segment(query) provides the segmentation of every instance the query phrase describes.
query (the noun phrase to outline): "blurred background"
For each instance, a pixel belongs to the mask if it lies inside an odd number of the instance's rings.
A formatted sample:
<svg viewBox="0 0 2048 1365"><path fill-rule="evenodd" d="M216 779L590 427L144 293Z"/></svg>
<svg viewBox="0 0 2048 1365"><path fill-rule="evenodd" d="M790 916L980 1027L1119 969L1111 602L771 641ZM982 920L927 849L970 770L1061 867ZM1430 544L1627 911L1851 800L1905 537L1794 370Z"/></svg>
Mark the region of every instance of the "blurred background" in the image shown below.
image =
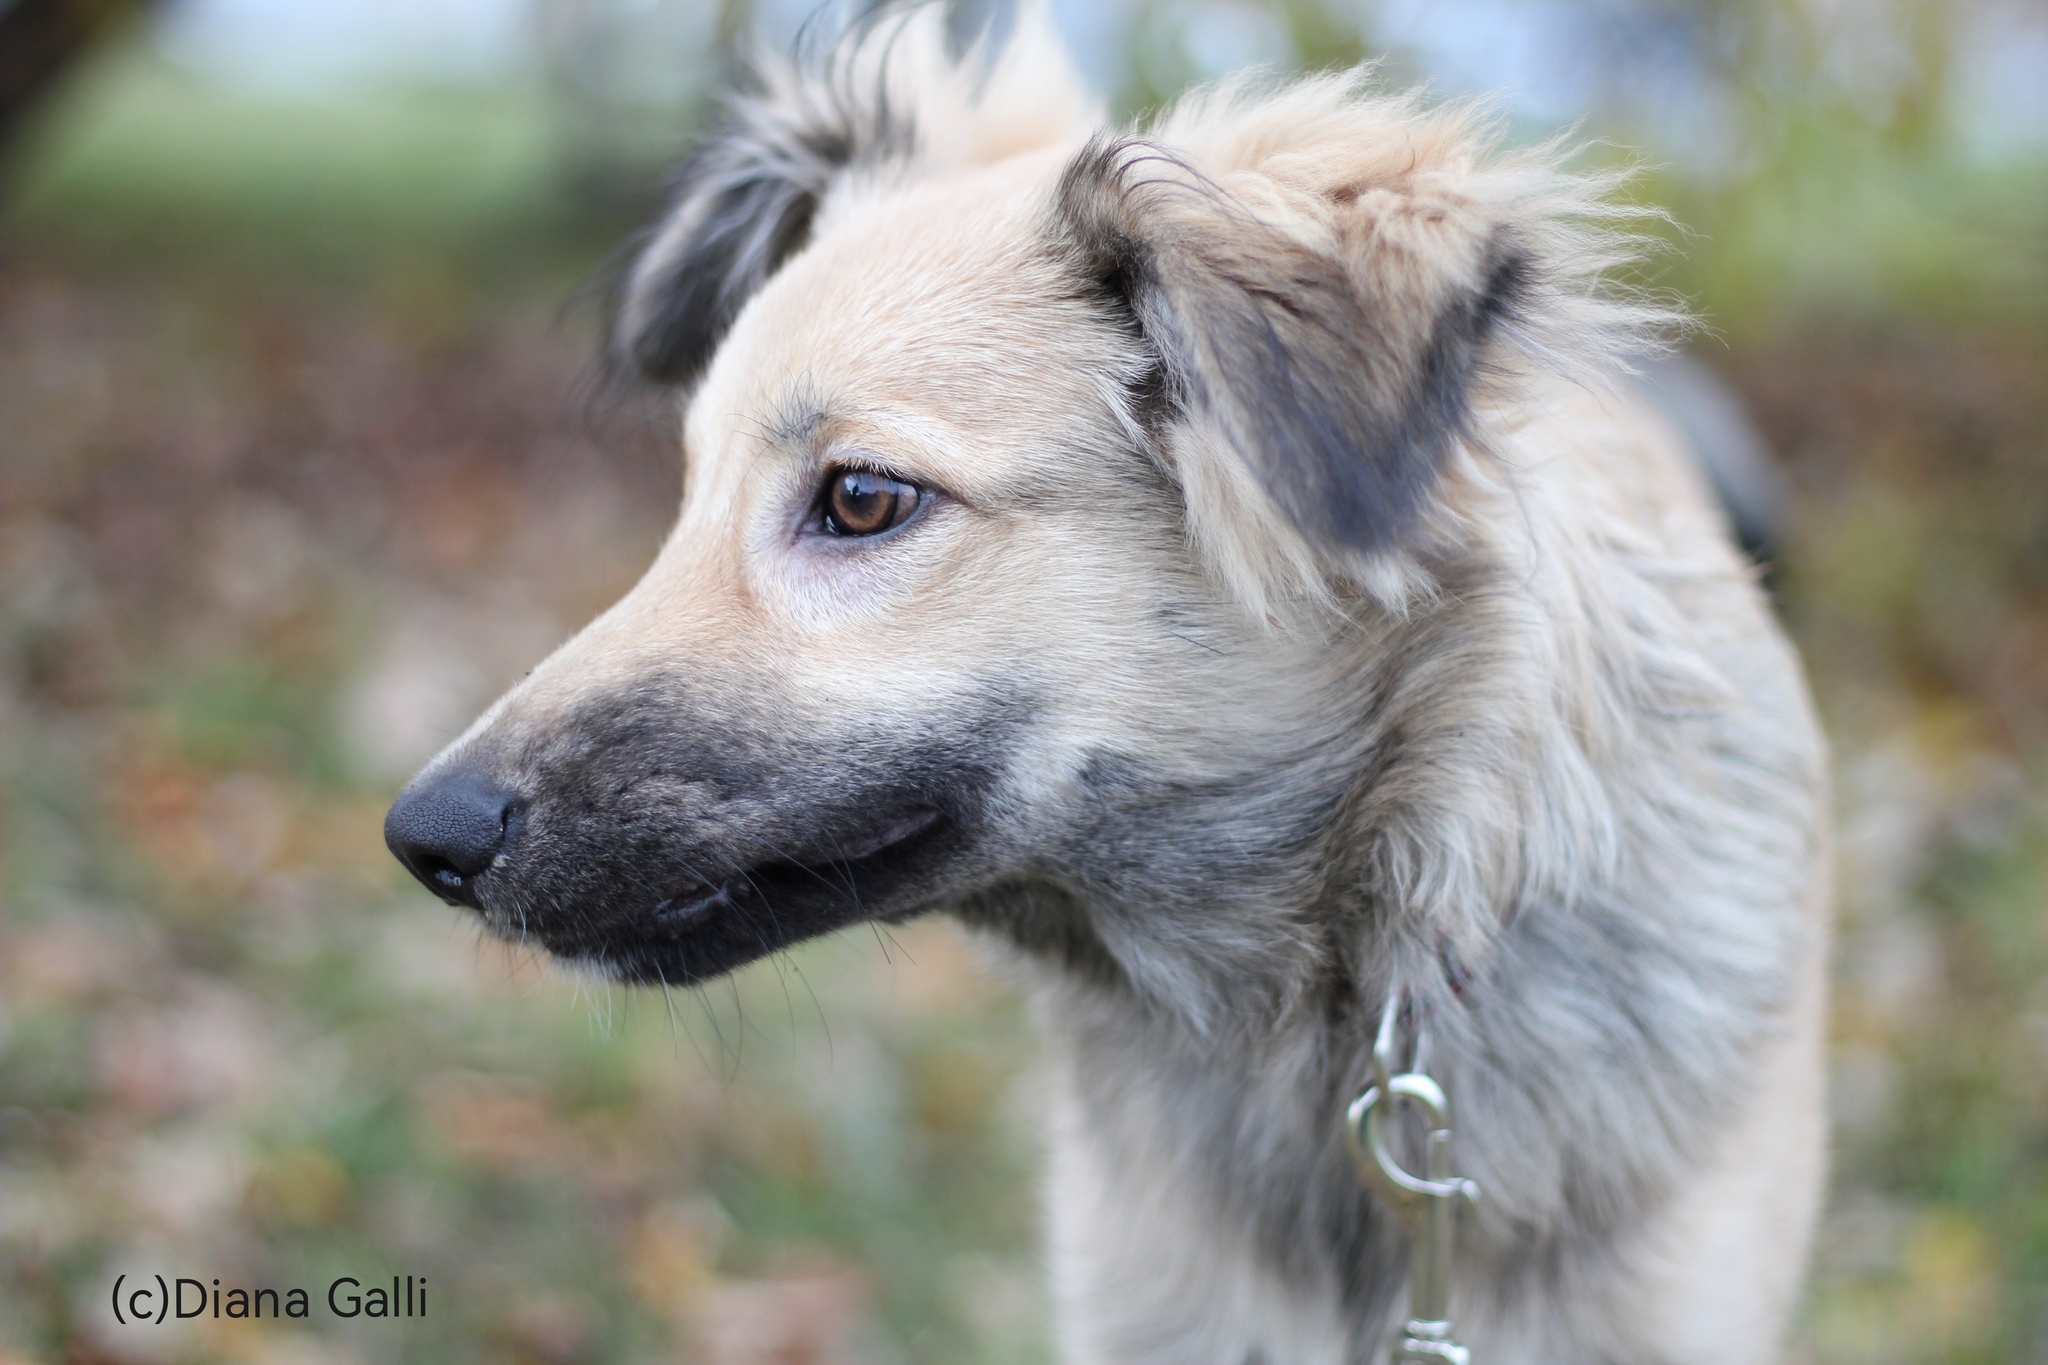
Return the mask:
<svg viewBox="0 0 2048 1365"><path fill-rule="evenodd" d="M437 1362L1003 1365L1050 1360L1036 1238L1033 1043L1015 995L947 924L844 934L699 994L626 993L575 982L493 943L411 885L380 847L381 812L400 781L500 688L635 579L678 494L669 409L657 398L593 401L591 278L648 206L743 31L792 37L812 0L0 0L0 1364ZM1128 112L1248 62L1305 68L1372 58L1449 96L1495 89L1521 138L1569 125L1645 158L1637 189L1687 225L1645 281L1688 297L1711 326L1695 350L1745 397L1787 472L1793 507L1775 578L1837 745L1843 891L1834 1036L1835 1175L1794 1359L1819 1365L2048 1361L2048 118L2048 8L2011 0L1061 0L1057 12L1091 81ZM274 1287L415 1274L435 1287L432 1316L405 1325L212 1321L123 1332L105 1307L114 1275L160 1272Z"/></svg>

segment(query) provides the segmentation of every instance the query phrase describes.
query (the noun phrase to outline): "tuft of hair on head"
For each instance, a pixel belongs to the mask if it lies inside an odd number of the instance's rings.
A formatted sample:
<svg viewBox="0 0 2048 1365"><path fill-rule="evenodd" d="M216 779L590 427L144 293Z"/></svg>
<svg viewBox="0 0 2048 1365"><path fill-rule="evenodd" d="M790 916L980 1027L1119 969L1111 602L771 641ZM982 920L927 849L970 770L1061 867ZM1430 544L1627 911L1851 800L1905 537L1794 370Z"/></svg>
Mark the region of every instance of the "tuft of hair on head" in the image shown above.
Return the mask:
<svg viewBox="0 0 2048 1365"><path fill-rule="evenodd" d="M1329 602L1350 586L1398 610L1425 581L1412 555L1447 470L1460 452L1485 448L1481 409L1533 370L1585 381L1608 372L1678 319L1673 310L1628 293L1612 276L1644 248L1629 222L1646 214L1614 197L1625 173L1572 172L1564 143L1503 153L1500 122L1472 103L1427 107L1417 97L1376 94L1369 69L1307 78L1278 88L1258 72L1186 96L1144 130L1095 137L1068 165L1053 200L1053 237L1080 276L1135 327L1155 374L1133 399L1132 422L1149 430L1187 495L1191 532L1234 594L1262 618L1287 601Z"/></svg>
<svg viewBox="0 0 2048 1365"><path fill-rule="evenodd" d="M646 234L614 293L607 354L613 366L665 385L687 385L699 375L748 300L805 244L834 191L865 178L909 178L996 161L1043 146L1079 142L1103 117L1095 100L1086 94L1041 0L1025 0L1005 33L991 20L963 46L953 41L942 3L885 4L854 20L831 42L787 58L757 50L712 130L683 161L663 212Z"/></svg>

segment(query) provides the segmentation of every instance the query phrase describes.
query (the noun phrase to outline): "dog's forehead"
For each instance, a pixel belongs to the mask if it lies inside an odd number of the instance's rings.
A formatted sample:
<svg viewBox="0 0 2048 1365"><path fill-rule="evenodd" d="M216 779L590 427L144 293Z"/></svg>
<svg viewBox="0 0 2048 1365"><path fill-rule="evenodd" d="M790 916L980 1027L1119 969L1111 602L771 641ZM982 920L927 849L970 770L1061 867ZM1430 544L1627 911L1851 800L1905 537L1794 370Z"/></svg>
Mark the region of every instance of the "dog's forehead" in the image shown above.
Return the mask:
<svg viewBox="0 0 2048 1365"><path fill-rule="evenodd" d="M692 462L757 447L763 433L789 435L820 419L900 418L915 424L974 431L973 450L999 451L1005 425L1041 431L1048 418L1089 400L1089 350L1115 341L1081 303L1048 237L1046 205L1061 162L1053 155L1035 154L965 174L903 186L856 186L826 209L815 241L787 264L741 312L691 405L687 433Z"/></svg>

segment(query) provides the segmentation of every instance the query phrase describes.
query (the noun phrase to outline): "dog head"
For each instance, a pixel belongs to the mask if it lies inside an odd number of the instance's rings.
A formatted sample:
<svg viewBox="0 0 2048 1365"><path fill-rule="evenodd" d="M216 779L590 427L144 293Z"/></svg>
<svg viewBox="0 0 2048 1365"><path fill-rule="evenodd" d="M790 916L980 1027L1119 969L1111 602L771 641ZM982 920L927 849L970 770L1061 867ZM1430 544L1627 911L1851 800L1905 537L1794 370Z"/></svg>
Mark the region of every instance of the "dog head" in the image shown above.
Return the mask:
<svg viewBox="0 0 2048 1365"><path fill-rule="evenodd" d="M1170 986L1192 963L1290 951L1289 911L1319 894L1317 851L1352 795L1366 743L1375 620L1408 610L1456 533L1456 469L1475 445L1475 406L1514 369L1512 341L1555 313L1567 262L1532 195L1558 182L1489 156L1475 117L1367 96L1353 77L1326 77L1264 95L1242 85L1189 99L1143 135L1103 133L1045 27L1028 20L997 56L949 57L935 10L878 20L808 74L772 64L695 156L627 278L610 347L616 359L684 392L685 497L676 527L640 585L521 682L413 782L386 824L392 849L432 890L479 910L489 926L637 981L693 982L838 926L953 907L1075 967Z"/></svg>

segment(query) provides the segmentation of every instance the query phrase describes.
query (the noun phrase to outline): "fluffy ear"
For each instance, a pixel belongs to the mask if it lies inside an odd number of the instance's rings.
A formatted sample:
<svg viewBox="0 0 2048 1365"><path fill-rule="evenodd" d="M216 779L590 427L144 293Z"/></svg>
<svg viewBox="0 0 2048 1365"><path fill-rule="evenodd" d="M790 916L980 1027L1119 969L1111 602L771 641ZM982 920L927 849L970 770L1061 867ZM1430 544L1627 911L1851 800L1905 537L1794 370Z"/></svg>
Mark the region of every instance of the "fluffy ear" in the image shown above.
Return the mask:
<svg viewBox="0 0 2048 1365"><path fill-rule="evenodd" d="M1155 362L1166 420L1183 425L1180 444L1240 461L1289 524L1315 547L1356 556L1396 547L1417 520L1453 445L1467 429L1470 391L1489 339L1529 288L1530 260L1508 233L1470 205L1404 188L1305 172L1297 156L1280 176L1240 169L1212 181L1160 144L1136 138L1097 138L1068 165L1055 200L1055 234L1083 273L1131 316ZM1213 490L1242 480L1189 477Z"/></svg>
<svg viewBox="0 0 2048 1365"><path fill-rule="evenodd" d="M730 99L725 121L692 152L679 171L667 208L628 271L616 302L610 337L613 360L659 383L681 384L696 376L745 303L806 239L821 201L835 178L859 162L908 155L915 133L884 97L857 101L830 79L808 81L780 71L762 75L756 89Z"/></svg>
<svg viewBox="0 0 2048 1365"><path fill-rule="evenodd" d="M1043 4L1025 0L1004 39L988 31L961 52L949 41L946 8L938 3L878 6L817 59L796 63L757 58L747 87L729 99L724 120L684 162L664 214L648 235L616 295L609 347L614 362L661 383L685 384L700 372L746 302L808 238L828 196L846 178L865 171L909 175L986 162L1056 142L1078 143L1098 114L1070 65Z"/></svg>

